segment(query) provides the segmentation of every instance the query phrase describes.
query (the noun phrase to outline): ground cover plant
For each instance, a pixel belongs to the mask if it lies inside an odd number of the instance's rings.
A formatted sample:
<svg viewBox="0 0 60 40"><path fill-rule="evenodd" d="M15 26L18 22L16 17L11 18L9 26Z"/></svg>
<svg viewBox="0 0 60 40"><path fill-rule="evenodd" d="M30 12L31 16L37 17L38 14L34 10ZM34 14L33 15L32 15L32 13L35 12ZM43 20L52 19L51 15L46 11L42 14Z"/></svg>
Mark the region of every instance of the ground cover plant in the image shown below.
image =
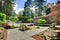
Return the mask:
<svg viewBox="0 0 60 40"><path fill-rule="evenodd" d="M39 25L44 25L47 21L44 19L39 19L38 22Z"/></svg>

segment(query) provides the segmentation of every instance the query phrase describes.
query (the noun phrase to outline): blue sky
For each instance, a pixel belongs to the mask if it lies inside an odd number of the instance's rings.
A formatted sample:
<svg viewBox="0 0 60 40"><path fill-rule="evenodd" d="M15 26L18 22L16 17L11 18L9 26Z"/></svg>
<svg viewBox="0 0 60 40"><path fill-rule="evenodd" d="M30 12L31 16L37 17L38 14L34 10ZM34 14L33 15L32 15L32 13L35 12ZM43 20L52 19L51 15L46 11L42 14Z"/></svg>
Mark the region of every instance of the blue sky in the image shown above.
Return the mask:
<svg viewBox="0 0 60 40"><path fill-rule="evenodd" d="M16 4L14 10L15 8L16 12L18 12L24 9L24 3L28 0L16 0L15 3ZM56 3L56 0L47 0L47 3L54 3L52 2Z"/></svg>
<svg viewBox="0 0 60 40"><path fill-rule="evenodd" d="M28 0L18 0L14 1L16 2L18 6L17 9L22 8L24 8L24 3Z"/></svg>

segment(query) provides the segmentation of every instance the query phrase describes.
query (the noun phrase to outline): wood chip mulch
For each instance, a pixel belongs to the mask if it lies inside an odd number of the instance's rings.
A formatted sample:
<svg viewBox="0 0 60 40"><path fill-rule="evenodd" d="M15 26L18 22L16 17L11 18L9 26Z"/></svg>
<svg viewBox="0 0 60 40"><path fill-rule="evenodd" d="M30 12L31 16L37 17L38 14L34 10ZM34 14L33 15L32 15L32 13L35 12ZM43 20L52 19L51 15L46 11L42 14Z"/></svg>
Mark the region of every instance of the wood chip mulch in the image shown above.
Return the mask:
<svg viewBox="0 0 60 40"><path fill-rule="evenodd" d="M38 34L40 33L37 34L32 36L34 39L39 40L47 40L45 36L42 36L42 37ZM48 30L44 30L46 31L43 31L43 33L46 32L48 32ZM54 32L53 33L56 37L57 34Z"/></svg>
<svg viewBox="0 0 60 40"><path fill-rule="evenodd" d="M35 38L33 39L40 40L45 40L45 38L40 36L37 34L31 37Z"/></svg>
<svg viewBox="0 0 60 40"><path fill-rule="evenodd" d="M5 28L3 32L0 32L0 40L7 40L7 29L6 30Z"/></svg>
<svg viewBox="0 0 60 40"><path fill-rule="evenodd" d="M36 40L46 40L45 36L41 37L39 34L38 32L38 34L31 36ZM44 31L42 32L44 32L48 31L46 30Z"/></svg>

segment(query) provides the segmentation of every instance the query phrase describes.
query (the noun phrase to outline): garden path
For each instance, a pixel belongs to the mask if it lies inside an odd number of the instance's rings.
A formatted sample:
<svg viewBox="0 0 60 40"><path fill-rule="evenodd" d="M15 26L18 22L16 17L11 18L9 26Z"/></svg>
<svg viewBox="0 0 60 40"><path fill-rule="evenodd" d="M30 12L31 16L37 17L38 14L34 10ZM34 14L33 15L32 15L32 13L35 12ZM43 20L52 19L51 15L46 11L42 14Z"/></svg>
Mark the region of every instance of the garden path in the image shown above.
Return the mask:
<svg viewBox="0 0 60 40"><path fill-rule="evenodd" d="M8 31L7 40L34 40L36 39L32 38L32 36L41 32L48 29L50 27L40 27L39 29L31 30L23 31L19 31L18 28L14 29L9 29Z"/></svg>

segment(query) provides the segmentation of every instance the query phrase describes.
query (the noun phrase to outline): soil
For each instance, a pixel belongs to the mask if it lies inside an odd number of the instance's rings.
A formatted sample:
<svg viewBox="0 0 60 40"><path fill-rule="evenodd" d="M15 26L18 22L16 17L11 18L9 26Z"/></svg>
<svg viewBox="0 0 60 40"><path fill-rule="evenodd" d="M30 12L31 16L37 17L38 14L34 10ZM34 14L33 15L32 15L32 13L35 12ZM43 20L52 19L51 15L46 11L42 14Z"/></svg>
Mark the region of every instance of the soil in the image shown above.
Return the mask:
<svg viewBox="0 0 60 40"><path fill-rule="evenodd" d="M40 36L39 33L38 34L31 36L36 40L46 40L46 37L44 36ZM44 31L40 33L43 33L47 31L47 30Z"/></svg>
<svg viewBox="0 0 60 40"><path fill-rule="evenodd" d="M0 40L7 40L7 29L6 30L5 28L3 32L0 32Z"/></svg>
<svg viewBox="0 0 60 40"><path fill-rule="evenodd" d="M46 40L45 37L42 37L37 34L31 37L35 38L33 39L40 40Z"/></svg>
<svg viewBox="0 0 60 40"><path fill-rule="evenodd" d="M38 35L41 34L39 33L37 34L32 36L34 39L39 40L47 40L45 36ZM49 36L50 35L48 30L46 30L41 33L45 33L46 31L46 35L48 31ZM57 34L53 32L52 32L55 36Z"/></svg>

